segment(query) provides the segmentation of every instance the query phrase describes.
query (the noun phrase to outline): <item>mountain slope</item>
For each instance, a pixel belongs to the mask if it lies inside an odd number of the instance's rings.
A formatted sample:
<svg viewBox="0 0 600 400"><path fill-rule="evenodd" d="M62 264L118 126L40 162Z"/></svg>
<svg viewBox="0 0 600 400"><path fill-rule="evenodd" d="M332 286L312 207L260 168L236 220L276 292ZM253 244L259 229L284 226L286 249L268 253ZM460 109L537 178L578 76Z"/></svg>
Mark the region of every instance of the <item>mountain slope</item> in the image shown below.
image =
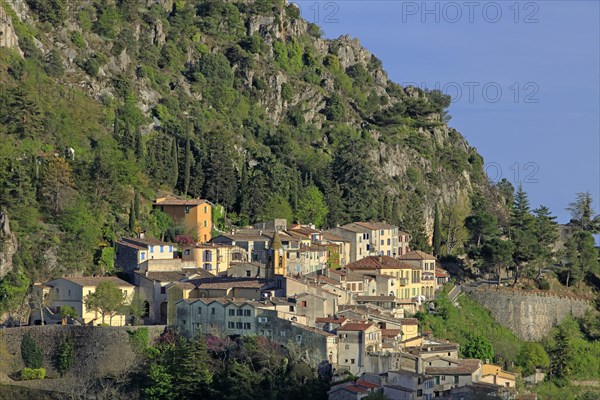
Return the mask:
<svg viewBox="0 0 600 400"><path fill-rule="evenodd" d="M426 246L436 204L440 207L445 228L460 230L475 195L496 196L483 171L483 160L458 132L447 125L449 98L439 93L401 87L388 79L379 60L350 38L323 39L318 27L299 18L299 9L282 1L208 2L185 0L171 1L105 0L76 2L41 0L1 0L0 31L13 32L19 41L9 40L0 49L1 108L0 113L0 205L6 206L20 241L15 264L32 279L72 271L103 273L111 269L109 243L132 228L158 232L161 224L149 211L152 198L160 193L205 197L224 206L232 222L242 224L277 216L330 227L353 220L385 219L412 233L417 247ZM460 251L460 234L453 251Z"/></svg>

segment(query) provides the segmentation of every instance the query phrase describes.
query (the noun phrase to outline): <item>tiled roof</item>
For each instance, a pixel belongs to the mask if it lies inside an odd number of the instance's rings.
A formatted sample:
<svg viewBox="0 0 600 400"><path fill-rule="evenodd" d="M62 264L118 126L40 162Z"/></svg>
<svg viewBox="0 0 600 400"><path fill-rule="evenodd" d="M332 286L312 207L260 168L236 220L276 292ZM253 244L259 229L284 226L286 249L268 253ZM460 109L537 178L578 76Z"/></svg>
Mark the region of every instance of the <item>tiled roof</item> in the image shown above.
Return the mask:
<svg viewBox="0 0 600 400"><path fill-rule="evenodd" d="M371 230L360 225L358 225L354 223L349 223L338 228L351 232L358 233L369 233L372 231Z"/></svg>
<svg viewBox="0 0 600 400"><path fill-rule="evenodd" d="M438 277L449 277L449 274L445 271L439 268L436 268L435 271L435 276Z"/></svg>
<svg viewBox="0 0 600 400"><path fill-rule="evenodd" d="M352 270L361 270L368 269L372 270L385 269L402 269L421 270L420 268L401 261L388 256L368 256L368 257L358 260L347 265L346 268Z"/></svg>
<svg viewBox="0 0 600 400"><path fill-rule="evenodd" d="M381 330L382 334L382 337L387 338L393 338L401 334L401 329L383 329Z"/></svg>
<svg viewBox="0 0 600 400"><path fill-rule="evenodd" d="M337 318L331 317L319 317L315 319L315 322L318 323L334 323L341 324L346 321L346 318L342 316Z"/></svg>
<svg viewBox="0 0 600 400"><path fill-rule="evenodd" d="M161 245L165 246L172 245L176 245L173 243L165 242L157 239L151 238L122 238L121 242L125 242L129 243L138 244L140 243L146 245Z"/></svg>
<svg viewBox="0 0 600 400"><path fill-rule="evenodd" d="M402 325L418 325L418 321L419 322L417 318L401 318L400 320Z"/></svg>
<svg viewBox="0 0 600 400"><path fill-rule="evenodd" d="M133 243L131 243L124 241L117 241L116 244L120 246L124 246L132 248L136 250L147 250L147 248L145 247L140 246Z"/></svg>
<svg viewBox="0 0 600 400"><path fill-rule="evenodd" d="M362 226L371 230L379 230L383 229L386 230L395 229L398 227L384 222L356 222L355 224Z"/></svg>
<svg viewBox="0 0 600 400"><path fill-rule="evenodd" d="M341 327L337 328L337 331L364 331L374 325L370 323L345 323L347 324L341 326Z"/></svg>
<svg viewBox="0 0 600 400"><path fill-rule="evenodd" d="M167 286L169 287L172 286L176 286L182 288L180 289L188 290L192 290L196 288L196 286L188 282L175 282Z"/></svg>
<svg viewBox="0 0 600 400"><path fill-rule="evenodd" d="M432 255L431 255L419 250L415 250L407 253L403 255L397 257L398 259L403 260L436 260L436 258Z"/></svg>
<svg viewBox="0 0 600 400"><path fill-rule="evenodd" d="M74 283L80 286L96 286L101 283L106 282L111 282L118 286L135 286L127 282L116 277L64 277L64 279Z"/></svg>
<svg viewBox="0 0 600 400"><path fill-rule="evenodd" d="M321 235L323 240L325 240L335 242L349 242L351 241L340 236L330 232L323 232Z"/></svg>
<svg viewBox="0 0 600 400"><path fill-rule="evenodd" d="M375 383L363 380L358 380L355 384L364 388L369 389L379 388L381 386Z"/></svg>
<svg viewBox="0 0 600 400"><path fill-rule="evenodd" d="M179 206L195 206L207 203L207 201L202 199L185 199L167 198L162 199L157 199L155 203L156 205Z"/></svg>
<svg viewBox="0 0 600 400"><path fill-rule="evenodd" d="M342 388L340 389L345 390L346 390L353 393L368 393L368 391L358 386L354 385L349 385Z"/></svg>
<svg viewBox="0 0 600 400"><path fill-rule="evenodd" d="M198 275L200 277L212 277L213 275L206 271L202 269L198 268L192 268L188 269L185 269L181 271L147 271L149 272L141 271L134 271L137 275L141 276L153 281L164 282L174 282L179 281L187 277L192 276Z"/></svg>
<svg viewBox="0 0 600 400"><path fill-rule="evenodd" d="M481 368L481 360L475 359L461 359L459 364L457 366L443 367L426 367L426 373L432 375L469 375L475 372Z"/></svg>
<svg viewBox="0 0 600 400"><path fill-rule="evenodd" d="M229 239L233 241L268 241L272 240L272 234L269 235L267 231L255 229L248 229L241 232L235 232L225 233L213 239L213 241L219 237L224 237Z"/></svg>
<svg viewBox="0 0 600 400"><path fill-rule="evenodd" d="M374 302L387 301L393 301L395 300L395 296L356 296L356 301Z"/></svg>

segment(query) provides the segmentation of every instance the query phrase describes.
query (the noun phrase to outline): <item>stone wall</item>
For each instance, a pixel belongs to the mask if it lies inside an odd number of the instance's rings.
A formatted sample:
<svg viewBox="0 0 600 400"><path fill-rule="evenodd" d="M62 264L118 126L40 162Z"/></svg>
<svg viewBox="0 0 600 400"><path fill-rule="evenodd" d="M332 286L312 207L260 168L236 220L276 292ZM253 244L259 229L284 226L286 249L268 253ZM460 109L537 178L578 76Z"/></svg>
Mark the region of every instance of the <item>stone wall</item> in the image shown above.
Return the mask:
<svg viewBox="0 0 600 400"><path fill-rule="evenodd" d="M561 322L570 315L577 317L582 316L588 309L592 309L592 304L589 299L566 296L560 296L552 293L541 291L528 292L513 290L480 289L468 291L468 295L472 297L491 312L492 317L499 323L508 328L520 338L527 341L539 341L549 333L552 327Z"/></svg>
<svg viewBox="0 0 600 400"><path fill-rule="evenodd" d="M0 374L12 375L19 371L24 367L21 355L21 343L24 335L29 335L44 351L44 366L47 370L47 376L52 377L57 375L54 364L58 347L67 337L72 339L75 350L75 364L72 369L81 375L100 377L110 375L117 375L127 370L135 363L137 355L129 342L129 332L143 327L105 327L48 325L50 326L34 326L0 329ZM165 326L147 326L150 345L164 332Z"/></svg>

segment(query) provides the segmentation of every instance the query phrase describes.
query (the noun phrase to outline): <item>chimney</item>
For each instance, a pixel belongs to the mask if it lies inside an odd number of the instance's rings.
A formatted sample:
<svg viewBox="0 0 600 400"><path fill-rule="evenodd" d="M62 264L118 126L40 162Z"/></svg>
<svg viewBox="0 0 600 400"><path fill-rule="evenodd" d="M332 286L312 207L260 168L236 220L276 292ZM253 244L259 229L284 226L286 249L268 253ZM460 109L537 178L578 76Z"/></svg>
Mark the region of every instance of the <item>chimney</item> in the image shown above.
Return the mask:
<svg viewBox="0 0 600 400"><path fill-rule="evenodd" d="M148 269L146 269L145 272L145 277L148 277Z"/></svg>
<svg viewBox="0 0 600 400"><path fill-rule="evenodd" d="M381 263L382 263L383 260L382 255L379 255L378 258L378 262Z"/></svg>

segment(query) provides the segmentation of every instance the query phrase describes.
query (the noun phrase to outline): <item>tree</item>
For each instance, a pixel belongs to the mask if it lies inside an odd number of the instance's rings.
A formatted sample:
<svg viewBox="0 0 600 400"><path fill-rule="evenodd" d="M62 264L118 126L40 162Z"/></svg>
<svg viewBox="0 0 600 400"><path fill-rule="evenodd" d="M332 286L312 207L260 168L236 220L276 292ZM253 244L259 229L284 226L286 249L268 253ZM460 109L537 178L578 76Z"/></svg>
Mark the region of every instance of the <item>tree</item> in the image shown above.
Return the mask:
<svg viewBox="0 0 600 400"><path fill-rule="evenodd" d="M166 234L174 225L173 221L169 215L157 209L153 209L148 219L148 223L152 232L154 236L160 238L160 240L164 240Z"/></svg>
<svg viewBox="0 0 600 400"><path fill-rule="evenodd" d="M501 271L503 267L506 268L509 264L512 258L512 255L514 251L514 245L512 241L499 239L500 238L493 238L484 244L481 250L481 256L486 267L490 270L494 271L498 279L497 286L500 287L501 281Z"/></svg>
<svg viewBox="0 0 600 400"><path fill-rule="evenodd" d="M124 292L116 286L116 284L110 281L106 281L98 284L94 292L86 296L85 301L86 307L91 310L99 312L102 316L102 324L105 324L105 318L108 314L110 326L112 324L112 319L115 314L122 312L127 300Z"/></svg>
<svg viewBox="0 0 600 400"><path fill-rule="evenodd" d="M328 209L325 203L323 195L317 187L313 185L309 185L304 191L299 200L297 209L296 210L296 218L298 222L306 224L311 223L318 227L322 226L325 221L325 218L328 212Z"/></svg>
<svg viewBox="0 0 600 400"><path fill-rule="evenodd" d="M185 150L184 169L184 173L183 188L182 193L187 196L189 189L191 168L193 160L192 158L190 138L188 132L188 136L186 138Z"/></svg>
<svg viewBox="0 0 600 400"><path fill-rule="evenodd" d="M36 369L43 367L44 355L43 350L35 341L32 337L27 334L22 337L21 346L21 355L24 363L27 368Z"/></svg>
<svg viewBox="0 0 600 400"><path fill-rule="evenodd" d="M56 368L62 377L73 365L74 363L75 352L73 343L70 338L66 338L59 344L55 358L55 364Z"/></svg>
<svg viewBox="0 0 600 400"><path fill-rule="evenodd" d="M535 218L531 215L528 198L521 185L520 185L514 197L513 207L511 208L510 227L510 233L511 239L515 245L515 249L512 256L515 270L513 285L516 285L520 276L522 270L526 268L536 257L539 247L535 236L534 227Z"/></svg>
<svg viewBox="0 0 600 400"><path fill-rule="evenodd" d="M136 291L133 296L131 301L128 307L127 307L129 314L132 318L132 325L139 325L147 311L143 300L139 293Z"/></svg>
<svg viewBox="0 0 600 400"><path fill-rule="evenodd" d="M213 379L213 375L209 368L208 359L208 354L204 338L197 336L190 340L180 338L175 348L174 361L174 388L180 399L184 400L201 398L206 394Z"/></svg>
<svg viewBox="0 0 600 400"><path fill-rule="evenodd" d="M76 310L72 307L67 305L65 306L61 306L60 308L61 324L66 326L68 318L70 318L74 319L78 317Z"/></svg>
<svg viewBox="0 0 600 400"><path fill-rule="evenodd" d="M57 213L63 209L67 195L72 188L74 184L71 168L66 159L59 157L51 157L46 159L44 165L40 190L42 196L49 204L53 212Z"/></svg>
<svg viewBox="0 0 600 400"><path fill-rule="evenodd" d="M598 270L598 252L595 246L595 241L593 236L589 231L577 230L570 236L565 244L565 258L562 263L562 271L566 286L570 286L574 281L579 282L585 277L588 272Z"/></svg>
<svg viewBox="0 0 600 400"><path fill-rule="evenodd" d="M550 358L541 344L534 342L526 342L521 347L516 359L517 364L521 366L523 370L523 376L528 376L534 373L537 368L545 369L549 367L550 363Z"/></svg>
<svg viewBox="0 0 600 400"><path fill-rule="evenodd" d="M438 258L441 254L441 225L438 205L436 204L435 208L434 217L433 237L432 241L433 249L433 254Z"/></svg>
<svg viewBox="0 0 600 400"><path fill-rule="evenodd" d="M565 380L571 372L573 360L573 351L568 331L564 325L560 325L555 335L555 344L550 353L550 358L549 377L560 382Z"/></svg>
<svg viewBox="0 0 600 400"><path fill-rule="evenodd" d="M590 192L581 192L576 194L576 199L574 202L570 203L566 210L570 212L573 220L579 227L582 230L588 231L592 233L598 233L600 230L600 215L593 216L595 212L592 206L592 198Z"/></svg>
<svg viewBox="0 0 600 400"><path fill-rule="evenodd" d="M556 217L551 215L550 211L546 206L541 206L532 211L535 219L533 228L535 237L539 247L534 262L538 268L537 279L541 277L542 271L545 265L550 265L554 263L555 259L555 252L554 247L559 237L558 230L558 225L555 221Z"/></svg>
<svg viewBox="0 0 600 400"><path fill-rule="evenodd" d="M489 362L493 359L494 353L493 348L491 342L482 336L478 334L470 334L467 342L462 348L462 353L464 357L469 358L479 359L485 362Z"/></svg>

